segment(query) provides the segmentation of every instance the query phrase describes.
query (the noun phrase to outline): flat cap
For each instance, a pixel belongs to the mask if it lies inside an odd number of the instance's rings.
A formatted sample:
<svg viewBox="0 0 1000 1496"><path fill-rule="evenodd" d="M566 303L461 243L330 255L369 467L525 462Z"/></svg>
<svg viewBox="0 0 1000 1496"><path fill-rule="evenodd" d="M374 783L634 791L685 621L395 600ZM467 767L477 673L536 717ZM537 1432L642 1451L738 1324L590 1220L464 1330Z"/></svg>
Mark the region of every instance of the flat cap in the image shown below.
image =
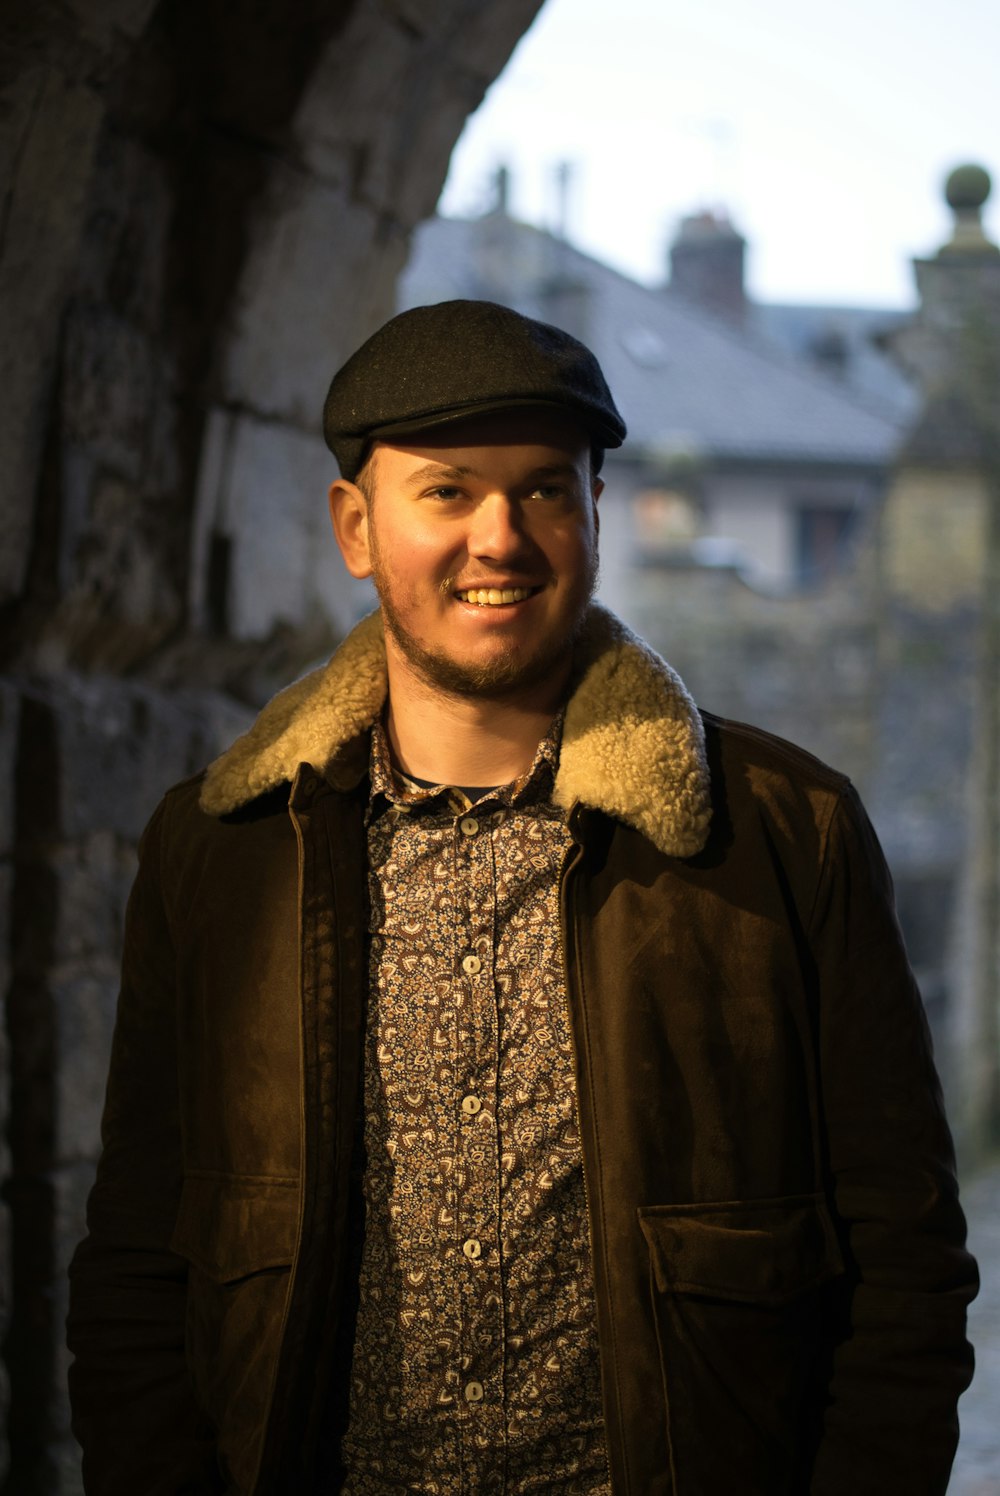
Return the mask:
<svg viewBox="0 0 1000 1496"><path fill-rule="evenodd" d="M324 435L345 479L354 481L373 439L411 435L471 415L520 406L549 406L574 414L589 433L596 452L621 445L627 431L594 355L572 335L493 302L470 300L453 300L407 310L388 321L350 357L333 378L324 407Z"/></svg>

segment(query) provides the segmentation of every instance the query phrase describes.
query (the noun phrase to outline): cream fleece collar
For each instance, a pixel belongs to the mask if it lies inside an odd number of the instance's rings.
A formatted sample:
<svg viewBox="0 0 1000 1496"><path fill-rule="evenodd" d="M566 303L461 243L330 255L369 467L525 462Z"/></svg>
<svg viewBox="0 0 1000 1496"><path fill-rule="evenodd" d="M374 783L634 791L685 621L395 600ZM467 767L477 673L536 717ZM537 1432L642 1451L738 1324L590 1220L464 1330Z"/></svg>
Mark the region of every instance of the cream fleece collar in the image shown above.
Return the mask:
<svg viewBox="0 0 1000 1496"><path fill-rule="evenodd" d="M667 856L689 857L704 848L710 819L709 778L701 720L694 704L676 673L606 609L596 604L591 607L578 647L579 682L567 706L554 800L567 810L580 803L619 819L648 837ZM387 684L381 617L377 611L364 619L348 636L327 665L285 689L265 707L252 727L209 767L201 791L201 806L209 815L222 816L292 779L301 763L308 763L342 789L357 781L367 761L366 734L383 707Z"/></svg>

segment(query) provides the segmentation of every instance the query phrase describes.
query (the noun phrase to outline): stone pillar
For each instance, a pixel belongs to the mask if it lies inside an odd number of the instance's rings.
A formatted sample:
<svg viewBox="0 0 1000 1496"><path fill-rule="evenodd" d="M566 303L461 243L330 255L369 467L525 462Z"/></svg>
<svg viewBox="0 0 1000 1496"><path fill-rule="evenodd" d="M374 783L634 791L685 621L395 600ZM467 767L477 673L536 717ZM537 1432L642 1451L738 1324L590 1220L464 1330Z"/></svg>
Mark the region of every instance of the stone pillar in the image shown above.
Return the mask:
<svg viewBox="0 0 1000 1496"><path fill-rule="evenodd" d="M1000 587L1000 250L984 234L980 212L991 191L990 177L980 166L957 167L947 178L944 195L955 216L952 238L932 257L914 262L921 303L916 317L893 336L893 347L921 387L922 404L901 453L884 512L886 646L898 657L911 656L924 698L936 702L941 721L961 720L970 730L943 763L963 782L964 792L952 796L951 821L962 833L954 864L956 882L949 1037L955 1086L953 1114L961 1140L970 1157L1000 1143Z"/></svg>
<svg viewBox="0 0 1000 1496"><path fill-rule="evenodd" d="M134 868L134 845L164 782L194 770L246 722L246 714L201 693L170 699L144 685L77 676L63 678L57 693L48 681L25 682L20 695L15 776L18 816L12 897L13 955L7 1015L12 1055L11 1175L9 1197L15 1222L14 1271L18 1290L7 1349L12 1375L11 1424L11 1491L64 1493L79 1490L78 1452L69 1432L63 1328L66 1310L66 1264L84 1229L84 1207L99 1143L99 1125L117 992L117 972L124 908Z"/></svg>
<svg viewBox="0 0 1000 1496"><path fill-rule="evenodd" d="M10 1078L7 999L10 982L11 912L13 877L13 856L15 837L14 762L19 704L16 690L0 682L0 1001L3 1005L3 1022L0 1026L0 1179L10 1180L9 1124L10 1120ZM0 1343L6 1341L9 1332L12 1293L10 1208L6 1200L0 1197ZM7 1429L9 1411L9 1379L5 1363L0 1365L0 1429ZM6 1438L0 1439L0 1487L7 1473L8 1451Z"/></svg>

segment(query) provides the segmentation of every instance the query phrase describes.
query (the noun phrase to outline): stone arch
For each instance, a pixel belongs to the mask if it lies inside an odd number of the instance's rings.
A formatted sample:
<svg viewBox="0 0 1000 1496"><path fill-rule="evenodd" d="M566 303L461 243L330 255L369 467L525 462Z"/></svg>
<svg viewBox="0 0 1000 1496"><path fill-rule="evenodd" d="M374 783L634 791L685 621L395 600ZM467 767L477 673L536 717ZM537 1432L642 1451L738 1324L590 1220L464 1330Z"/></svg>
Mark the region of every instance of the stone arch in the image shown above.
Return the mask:
<svg viewBox="0 0 1000 1496"><path fill-rule="evenodd" d="M3 1160L16 1308L5 1327L4 1365L10 1376L10 1465L5 1488L32 1496L80 1489L64 1396L63 1277L92 1172L115 990L116 951L136 836L162 786L203 762L241 716L232 696L254 698L330 640L354 603L329 596L329 574L303 572L297 588L272 587L265 606L238 594L257 562L243 539L248 527L302 515L303 493L329 461L316 433L325 382L334 366L388 310L411 228L433 209L456 136L540 5L533 0L208 0L194 7L188 0L10 0L0 50L0 484L3 488L0 582L4 677L0 683L0 942L7 1007L9 1153ZM282 541L282 566L299 565L295 543Z"/></svg>

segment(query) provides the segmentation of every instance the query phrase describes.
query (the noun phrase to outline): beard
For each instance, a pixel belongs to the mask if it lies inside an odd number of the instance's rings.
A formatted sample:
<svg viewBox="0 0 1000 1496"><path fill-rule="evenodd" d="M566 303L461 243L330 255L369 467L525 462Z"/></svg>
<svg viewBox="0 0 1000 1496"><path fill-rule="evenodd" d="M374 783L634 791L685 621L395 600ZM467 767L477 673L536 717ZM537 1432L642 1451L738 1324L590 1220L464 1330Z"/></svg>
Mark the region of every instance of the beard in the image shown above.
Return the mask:
<svg viewBox="0 0 1000 1496"><path fill-rule="evenodd" d="M575 601L563 630L539 641L536 648L526 656L522 648L512 645L502 647L485 662L466 661L453 657L441 649L430 649L407 626L394 600L391 581L382 565L377 546L373 544L371 554L372 576L379 599L385 627L414 671L427 685L453 696L501 700L515 696L541 682L564 666L574 647L598 581L598 564L596 546L592 550L586 572L579 580ZM450 595L452 585L449 581L444 588Z"/></svg>

